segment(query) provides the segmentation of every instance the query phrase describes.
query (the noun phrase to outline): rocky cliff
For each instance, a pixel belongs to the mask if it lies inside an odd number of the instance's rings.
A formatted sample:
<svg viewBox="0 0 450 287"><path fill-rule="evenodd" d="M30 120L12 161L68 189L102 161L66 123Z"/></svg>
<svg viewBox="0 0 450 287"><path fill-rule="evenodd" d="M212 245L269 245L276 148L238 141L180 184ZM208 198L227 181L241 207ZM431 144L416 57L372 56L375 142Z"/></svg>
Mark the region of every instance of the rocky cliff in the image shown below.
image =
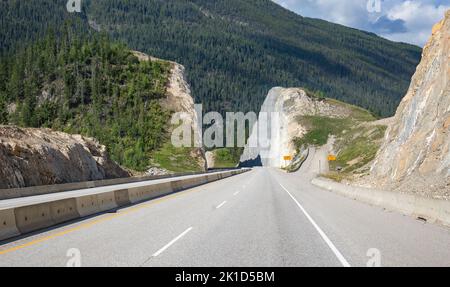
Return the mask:
<svg viewBox="0 0 450 287"><path fill-rule="evenodd" d="M252 132L247 145L241 158L242 166L259 164L269 167L282 167L287 166L283 156L293 156L298 152L293 139L302 137L312 128L307 124L302 122L301 118L307 116L311 116L333 118L345 118L351 115L351 109L343 105L335 103L333 101L312 96L303 89L299 88L285 88L277 87L270 90L266 99L261 109L258 123L253 127Z"/></svg>
<svg viewBox="0 0 450 287"><path fill-rule="evenodd" d="M194 102L189 84L186 79L185 74L185 67L175 62L170 62L171 66L170 74L166 92L166 97L162 101L162 106L166 109L176 113L182 113L182 119L184 123L190 123L193 133L197 135L193 137L195 147L202 146L201 137L202 130L199 125L199 121L197 113L195 109ZM191 148L188 155L196 162L200 169L206 170L207 166L205 154L203 148ZM134 55L138 57L140 61L165 61L134 50Z"/></svg>
<svg viewBox="0 0 450 287"><path fill-rule="evenodd" d="M195 109L194 102L191 91L190 86L187 81L185 75L185 67L177 63L172 63L172 68L167 91L167 97L162 105L166 106L170 110L183 113L185 118L183 120L190 123L194 135L193 138L193 145L194 145L189 154L197 163L201 169L206 170L207 168L207 164L204 149L195 147L202 147L202 129L199 125L199 120L197 112Z"/></svg>
<svg viewBox="0 0 450 287"><path fill-rule="evenodd" d="M412 80L409 90L400 105L392 123L389 128L383 145L372 168L373 175L377 178L379 184L396 189L436 196L450 196L450 88L449 84L450 68L450 11L448 11L444 20L437 24L433 29L433 35L425 47L421 61Z"/></svg>
<svg viewBox="0 0 450 287"><path fill-rule="evenodd" d="M98 180L131 176L128 172L123 169L109 158L105 147L94 140L77 135L71 135L46 129L39 129L21 128L10 126L0 126L0 189L23 187Z"/></svg>

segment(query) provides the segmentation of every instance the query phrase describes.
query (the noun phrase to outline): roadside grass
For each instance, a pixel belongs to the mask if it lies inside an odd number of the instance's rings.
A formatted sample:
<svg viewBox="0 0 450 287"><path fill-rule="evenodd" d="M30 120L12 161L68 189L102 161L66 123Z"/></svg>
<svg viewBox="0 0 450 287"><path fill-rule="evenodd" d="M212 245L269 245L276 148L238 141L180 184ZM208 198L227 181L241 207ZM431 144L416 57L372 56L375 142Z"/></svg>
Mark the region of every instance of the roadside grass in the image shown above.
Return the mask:
<svg viewBox="0 0 450 287"><path fill-rule="evenodd" d="M338 150L337 160L330 163L330 169L335 170L339 167L342 169L341 173L351 173L360 168L366 165L374 159L379 149L387 127L385 126L378 126L368 127L361 125L355 127L343 136L337 138L335 145L336 150Z"/></svg>
<svg viewBox="0 0 450 287"><path fill-rule="evenodd" d="M298 119L303 126L307 127L309 131L302 137L295 138L294 142L298 150L304 145L309 146L322 146L326 144L330 135L338 136L345 130L351 128L352 120L347 118L343 119L332 118L320 116L303 116Z"/></svg>
<svg viewBox="0 0 450 287"><path fill-rule="evenodd" d="M349 177L348 174L344 173L340 173L335 171L330 171L330 172L323 174L319 175L325 178L327 178L337 182L341 182Z"/></svg>
<svg viewBox="0 0 450 287"><path fill-rule="evenodd" d="M191 155L192 148L177 148L173 146L169 141L168 143L164 144L162 148L158 150L153 152L151 156L152 160L152 165L165 169L169 171L177 173L186 172L199 172L203 170L195 158L194 159Z"/></svg>
<svg viewBox="0 0 450 287"><path fill-rule="evenodd" d="M214 168L235 168L239 163L239 158L236 158L236 157L230 149L226 148L220 148L222 149L217 149L213 151L215 160L215 163Z"/></svg>
<svg viewBox="0 0 450 287"><path fill-rule="evenodd" d="M334 148L337 160L330 162L330 167L331 171L321 176L340 182L349 178L358 173L362 173L362 168L372 161L376 156L379 149L387 127L379 125L379 126L368 125L367 123L378 119L367 110L332 99L323 99L330 104L336 106L343 106L350 110L350 116L343 118L333 118L322 116L303 116L298 118L299 123L307 128L308 132L303 137L295 138L294 142L298 151L303 146L315 146L320 147L327 143L330 136L335 136Z"/></svg>
<svg viewBox="0 0 450 287"><path fill-rule="evenodd" d="M301 138L294 139L297 149L304 145L321 146L325 145L331 135L339 137L356 126L363 122L370 122L378 119L370 112L362 108L335 100L336 99L320 98L324 101L331 105L343 107L350 111L349 116L344 118L333 118L322 116L303 116L298 118L299 123L306 127L309 131L306 135ZM319 98L319 96L313 95L314 97Z"/></svg>

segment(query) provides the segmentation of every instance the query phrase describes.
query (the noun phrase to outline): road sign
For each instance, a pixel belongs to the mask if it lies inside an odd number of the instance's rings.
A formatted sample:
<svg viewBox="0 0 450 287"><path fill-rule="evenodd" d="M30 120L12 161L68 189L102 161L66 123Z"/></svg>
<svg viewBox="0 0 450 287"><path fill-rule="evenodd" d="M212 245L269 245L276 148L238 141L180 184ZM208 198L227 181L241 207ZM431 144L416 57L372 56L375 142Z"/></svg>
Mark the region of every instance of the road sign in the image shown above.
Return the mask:
<svg viewBox="0 0 450 287"><path fill-rule="evenodd" d="M337 159L337 157L333 155L329 155L328 157L328 161L336 161Z"/></svg>
<svg viewBox="0 0 450 287"><path fill-rule="evenodd" d="M293 157L289 155L287 156L285 156L283 157L285 161L292 161Z"/></svg>

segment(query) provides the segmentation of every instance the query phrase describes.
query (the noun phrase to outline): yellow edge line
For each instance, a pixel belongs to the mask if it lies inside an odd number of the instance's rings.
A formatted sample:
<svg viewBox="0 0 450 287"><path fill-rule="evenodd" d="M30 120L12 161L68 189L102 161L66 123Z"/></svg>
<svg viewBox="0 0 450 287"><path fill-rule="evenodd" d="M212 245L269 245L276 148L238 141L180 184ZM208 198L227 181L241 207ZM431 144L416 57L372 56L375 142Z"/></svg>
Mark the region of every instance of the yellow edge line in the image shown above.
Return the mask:
<svg viewBox="0 0 450 287"><path fill-rule="evenodd" d="M15 251L38 244L49 240L69 234L79 230L93 226L103 222L111 220L118 217L126 215L139 210L161 202L183 195L194 192L195 191L199 191L194 189L190 191L169 195L162 198L153 200L149 203L140 205L136 207L130 208L123 212L112 215L96 220L83 224L77 226L63 231L40 238L5 250L0 250L0 255L2 255Z"/></svg>

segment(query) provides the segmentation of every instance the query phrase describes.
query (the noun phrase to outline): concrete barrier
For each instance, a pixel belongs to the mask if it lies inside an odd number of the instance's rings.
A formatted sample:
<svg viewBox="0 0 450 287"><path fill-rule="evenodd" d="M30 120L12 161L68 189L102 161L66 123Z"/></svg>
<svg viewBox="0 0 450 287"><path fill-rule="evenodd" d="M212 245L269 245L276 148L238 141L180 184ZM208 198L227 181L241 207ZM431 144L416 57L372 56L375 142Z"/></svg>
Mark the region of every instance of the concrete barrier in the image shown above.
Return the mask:
<svg viewBox="0 0 450 287"><path fill-rule="evenodd" d="M190 179L185 180L181 182L182 189L186 189L196 187L201 185L205 183L207 183L207 178L202 176L203 177L198 177Z"/></svg>
<svg viewBox="0 0 450 287"><path fill-rule="evenodd" d="M7 199L11 199L15 198L33 196L47 194L55 193L65 191L81 189L94 188L95 186L94 182L82 182L80 183L74 183L55 185L41 186L22 188L4 190L0 190L0 200Z"/></svg>
<svg viewBox="0 0 450 287"><path fill-rule="evenodd" d="M129 205L131 202L129 197L129 193L128 189L122 189L124 190L120 190L114 191L115 201L118 207Z"/></svg>
<svg viewBox="0 0 450 287"><path fill-rule="evenodd" d="M172 191L175 192L177 192L184 189L183 187L184 185L183 186L183 181L181 180L177 180L172 182L171 183Z"/></svg>
<svg viewBox="0 0 450 287"><path fill-rule="evenodd" d="M144 196L146 192L145 187L139 187L135 188L131 188L128 190L129 194L129 198L131 203L134 204L145 200L145 196Z"/></svg>
<svg viewBox="0 0 450 287"><path fill-rule="evenodd" d="M219 180L219 176L217 174L213 174L211 175L207 175L207 182L213 182Z"/></svg>
<svg viewBox="0 0 450 287"><path fill-rule="evenodd" d="M131 203L137 203L148 199L149 198L148 195L150 188L146 186L144 186L142 187L130 188L129 191L129 198Z"/></svg>
<svg viewBox="0 0 450 287"><path fill-rule="evenodd" d="M50 213L53 225L54 224L58 224L79 218L80 216L77 209L77 206L75 198L69 198L71 199L67 199L55 201L50 203Z"/></svg>
<svg viewBox="0 0 450 287"><path fill-rule="evenodd" d="M197 179L196 185L202 185L208 183L207 176L203 176L199 178L198 177L198 181Z"/></svg>
<svg viewBox="0 0 450 287"><path fill-rule="evenodd" d="M83 189L123 184L141 182L145 181L161 179L170 178L193 175L206 174L216 172L223 172L223 170L216 170L218 171L202 172L191 172L154 176L130 177L126 178L122 178L103 180L84 182L71 183L63 184L40 186L22 188L8 189L0 189L0 200L31 196L41 195Z"/></svg>
<svg viewBox="0 0 450 287"><path fill-rule="evenodd" d="M0 210L0 240L8 239L9 238L20 235L20 233L17 227L15 218L14 211L13 209L8 209L6 210Z"/></svg>
<svg viewBox="0 0 450 287"><path fill-rule="evenodd" d="M156 185L148 186L144 194L144 200L150 200L155 198L173 193L174 191L172 187L171 183L167 182L168 183L161 183Z"/></svg>
<svg viewBox="0 0 450 287"><path fill-rule="evenodd" d="M50 209L50 203L45 203L41 204L19 207L14 210L16 221L17 227L21 234L22 234L49 227L53 225L53 222Z"/></svg>
<svg viewBox="0 0 450 287"><path fill-rule="evenodd" d="M75 198L78 214L79 212L80 217L84 217L96 214L97 213L101 212L100 209L97 195L88 195L84 196L77 197Z"/></svg>
<svg viewBox="0 0 450 287"><path fill-rule="evenodd" d="M79 218L80 214L78 213L76 201L73 197L72 199L67 199L52 201L44 203L19 207L13 210L17 227L21 234L45 228Z"/></svg>
<svg viewBox="0 0 450 287"><path fill-rule="evenodd" d="M347 185L320 178L316 178L312 180L312 184L316 186L342 195L359 201L378 206L410 216L423 218L432 223L436 222L445 225L450 226L450 201L440 200L422 197L414 195L401 193L384 191Z"/></svg>
<svg viewBox="0 0 450 287"><path fill-rule="evenodd" d="M248 171L249 170L241 170L237 171L231 171L188 178L168 181L161 183L150 183L147 185L124 189L119 189L111 191L87 195L82 195L64 199L56 200L47 199L48 201L41 203L22 206L18 206L7 209L0 210L0 240L4 240L12 237L46 228L75 219L84 217L115 209L119 207L152 199L179 191L215 181ZM87 186L92 186L92 183L88 183Z"/></svg>
<svg viewBox="0 0 450 287"><path fill-rule="evenodd" d="M117 208L119 206L118 205L115 200L115 192L113 191L109 192L106 192L97 194L99 210L102 212L112 210Z"/></svg>

